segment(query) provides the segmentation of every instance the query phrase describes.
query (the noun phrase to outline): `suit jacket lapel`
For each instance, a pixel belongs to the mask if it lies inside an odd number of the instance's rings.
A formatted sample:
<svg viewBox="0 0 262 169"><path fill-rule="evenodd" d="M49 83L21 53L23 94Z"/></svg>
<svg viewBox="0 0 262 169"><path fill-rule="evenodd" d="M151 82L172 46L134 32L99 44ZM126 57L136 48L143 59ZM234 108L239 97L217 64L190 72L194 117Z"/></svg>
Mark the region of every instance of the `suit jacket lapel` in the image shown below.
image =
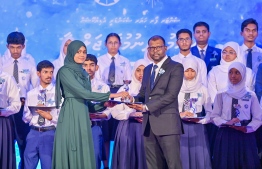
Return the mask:
<svg viewBox="0 0 262 169"><path fill-rule="evenodd" d="M197 57L200 58L200 54L198 49L197 46L195 46L191 48L191 53Z"/></svg>
<svg viewBox="0 0 262 169"><path fill-rule="evenodd" d="M211 56L212 56L212 52L213 52L211 48L211 47L208 46L207 48L205 60L206 65L209 65Z"/></svg>
<svg viewBox="0 0 262 169"><path fill-rule="evenodd" d="M147 79L146 86L146 92L150 93L150 81L151 73L153 65L154 64L150 64L149 66L148 64L148 69L147 70L144 74L143 76L150 77L145 79Z"/></svg>
<svg viewBox="0 0 262 169"><path fill-rule="evenodd" d="M164 62L159 70L159 72L162 68L162 70L166 70L167 67L169 62L170 62L170 58L168 57ZM163 77L163 74L160 74L158 72L156 78L154 82L154 86L152 90L153 90L159 80L162 75Z"/></svg>

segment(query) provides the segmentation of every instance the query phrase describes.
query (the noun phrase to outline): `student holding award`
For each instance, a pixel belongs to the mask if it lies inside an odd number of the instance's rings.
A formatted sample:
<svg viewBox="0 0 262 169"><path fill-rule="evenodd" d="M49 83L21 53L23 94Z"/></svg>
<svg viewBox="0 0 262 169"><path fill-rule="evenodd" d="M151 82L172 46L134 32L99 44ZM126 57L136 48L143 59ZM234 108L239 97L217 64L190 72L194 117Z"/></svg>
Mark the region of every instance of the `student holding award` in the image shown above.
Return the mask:
<svg viewBox="0 0 262 169"><path fill-rule="evenodd" d="M51 169L54 137L57 123L59 109L55 109L55 87L52 83L52 79L53 75L54 67L52 63L46 60L45 60L38 63L37 68L37 74L40 80L40 85L33 89L28 92L23 117L24 122L29 124L31 128L29 133L27 136L27 142L24 155L25 168L30 169L36 168L39 160L41 161L41 169Z"/></svg>
<svg viewBox="0 0 262 169"><path fill-rule="evenodd" d="M217 134L214 147L213 166L214 169L218 169L222 168L227 169L250 168L256 169L261 168L258 155L256 141L254 132L261 126L262 122L262 111L257 98L254 92L247 90L245 85L246 79L246 69L245 65L239 62L234 62L229 66L228 71L228 82L227 91L217 94L215 98L213 110L211 117L216 125L220 127Z"/></svg>
<svg viewBox="0 0 262 169"><path fill-rule="evenodd" d="M180 150L181 158L183 169L203 168L207 169L211 169L211 165L209 147L206 128L203 124L208 123L210 118L210 114L212 110L211 103L211 99L207 91L207 89L201 82L201 76L197 62L193 58L189 58L183 61L184 73L184 77L182 86L178 96L179 110L183 125L184 133L181 137L180 142ZM203 108L204 106L206 115L204 119Z"/></svg>

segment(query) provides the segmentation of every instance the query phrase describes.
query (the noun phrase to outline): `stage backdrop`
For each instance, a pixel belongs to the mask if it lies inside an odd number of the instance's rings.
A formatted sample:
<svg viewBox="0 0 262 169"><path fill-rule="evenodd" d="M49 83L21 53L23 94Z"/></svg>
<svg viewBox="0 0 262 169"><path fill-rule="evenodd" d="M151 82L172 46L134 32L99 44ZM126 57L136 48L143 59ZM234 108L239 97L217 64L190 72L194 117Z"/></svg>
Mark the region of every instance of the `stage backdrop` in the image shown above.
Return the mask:
<svg viewBox="0 0 262 169"><path fill-rule="evenodd" d="M132 0L1 0L0 7L0 53L3 54L6 49L6 38L9 33L16 30L23 32L27 40L27 53L30 53L38 62L44 59L54 60L58 56L62 38L71 34L77 39L84 41L87 46L88 52L99 56L105 53L104 41L107 34L114 32L118 33L121 37L122 41L121 54L134 61L142 57L147 44L147 40L153 35L157 34L163 36L166 40L169 48L168 55L172 56L178 53L178 48L175 43L176 39L175 33L182 28L187 28L191 30L195 22L200 21L206 21L210 26L211 32L210 45L222 44L228 41L235 41L242 44L242 38L240 35L240 25L243 20L252 17L256 19L259 23L259 36L257 40L258 45L262 45L262 4L261 0L201 0Z"/></svg>

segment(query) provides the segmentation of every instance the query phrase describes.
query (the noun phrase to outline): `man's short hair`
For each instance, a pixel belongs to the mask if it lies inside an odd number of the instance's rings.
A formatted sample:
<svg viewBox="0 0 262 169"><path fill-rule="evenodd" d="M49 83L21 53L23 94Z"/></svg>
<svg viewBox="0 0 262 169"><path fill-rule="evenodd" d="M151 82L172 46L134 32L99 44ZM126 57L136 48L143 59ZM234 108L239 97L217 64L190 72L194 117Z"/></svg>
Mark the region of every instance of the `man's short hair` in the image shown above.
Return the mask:
<svg viewBox="0 0 262 169"><path fill-rule="evenodd" d="M8 46L10 44L19 44L24 45L25 41L25 35L24 37L23 33L19 32L11 32L7 37L7 42Z"/></svg>
<svg viewBox="0 0 262 169"><path fill-rule="evenodd" d="M87 54L86 60L84 61L91 61L94 62L97 66L98 61L96 56L92 54Z"/></svg>
<svg viewBox="0 0 262 169"><path fill-rule="evenodd" d="M208 31L209 33L209 26L206 22L200 21L196 23L195 23L193 27L193 32L195 32L196 27L202 26L206 27L206 28Z"/></svg>
<svg viewBox="0 0 262 169"><path fill-rule="evenodd" d="M159 39L163 41L164 46L166 46L165 40L162 36L158 35L155 35L151 37L148 41L148 46L150 41L154 41L159 40Z"/></svg>
<svg viewBox="0 0 262 169"><path fill-rule="evenodd" d="M44 68L53 68L54 70L54 66L50 61L46 60L42 60L44 61L40 61L37 65L37 71L40 72L42 72L40 71Z"/></svg>
<svg viewBox="0 0 262 169"><path fill-rule="evenodd" d="M177 31L176 36L177 40L178 38L181 33L185 33L189 34L189 35L192 40L192 32L188 29L179 29L181 30Z"/></svg>
<svg viewBox="0 0 262 169"><path fill-rule="evenodd" d="M258 24L256 20L252 18L250 18L245 20L244 20L241 25L241 32L243 32L245 27L247 27L248 24L255 24L258 32Z"/></svg>

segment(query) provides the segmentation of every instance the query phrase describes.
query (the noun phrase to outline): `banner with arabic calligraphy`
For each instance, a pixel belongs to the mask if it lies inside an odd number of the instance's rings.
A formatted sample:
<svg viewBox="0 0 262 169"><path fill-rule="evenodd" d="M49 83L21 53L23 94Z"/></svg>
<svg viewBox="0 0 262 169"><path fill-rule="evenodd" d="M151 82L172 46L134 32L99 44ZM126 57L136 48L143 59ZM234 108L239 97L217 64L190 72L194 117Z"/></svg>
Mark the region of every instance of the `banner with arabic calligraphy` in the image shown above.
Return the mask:
<svg viewBox="0 0 262 169"><path fill-rule="evenodd" d="M240 25L243 20L251 17L256 18L262 28L261 12L262 6L261 0L244 1L232 0L206 0L202 1L190 0L179 1L175 0L78 0L5 0L0 5L0 54L4 53L6 49L6 37L12 31L18 30L25 34L27 41L27 52L33 55L37 62L41 61L43 58L52 60L58 57L62 37L72 34L77 39L84 41L87 46L88 52L99 56L107 52L103 42L108 33L114 32L118 33L122 38L121 54L134 61L142 57L147 44L147 40L153 35L158 34L165 38L168 46L168 55L172 56L178 53L178 48L176 44L176 38L175 33L182 28L187 28L191 30L195 22L202 21L209 23L211 32L210 43L212 45L222 44L228 41L235 41L241 44L243 39L240 35ZM257 40L258 45L262 45L262 36L259 36ZM261 27L258 32L261 33Z"/></svg>

